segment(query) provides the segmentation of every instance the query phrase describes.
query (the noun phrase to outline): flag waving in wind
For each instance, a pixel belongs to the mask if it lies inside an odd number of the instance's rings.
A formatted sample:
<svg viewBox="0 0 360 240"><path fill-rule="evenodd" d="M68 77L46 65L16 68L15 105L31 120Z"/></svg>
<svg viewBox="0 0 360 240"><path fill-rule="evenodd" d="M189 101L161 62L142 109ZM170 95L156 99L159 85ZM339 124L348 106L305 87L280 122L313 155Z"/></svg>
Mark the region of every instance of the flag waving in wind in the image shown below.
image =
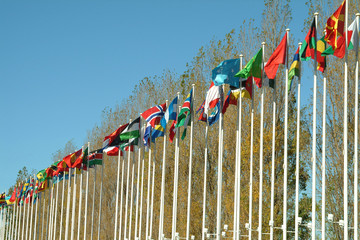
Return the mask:
<svg viewBox="0 0 360 240"><path fill-rule="evenodd" d="M285 35L278 46L270 57L265 66L265 72L269 80L274 80L279 66L281 64L285 64L287 49L287 33L286 31Z"/></svg>
<svg viewBox="0 0 360 240"><path fill-rule="evenodd" d="M186 128L189 124L191 119L192 107L193 92L192 89L191 89L184 102L180 111L177 121L176 128L183 126L185 127L184 131L181 138L184 139L186 135Z"/></svg>
<svg viewBox="0 0 360 240"><path fill-rule="evenodd" d="M222 61L217 67L212 70L212 79L215 85L218 86L224 84L224 83L239 88L239 79L234 76L239 70L240 64L240 59L230 59L228 60Z"/></svg>
<svg viewBox="0 0 360 240"><path fill-rule="evenodd" d="M334 13L327 21L326 26L326 31L325 40L334 50L338 48L338 37L343 36L344 32L344 28L345 22L344 24L345 16L345 12L346 0L344 0L337 10Z"/></svg>

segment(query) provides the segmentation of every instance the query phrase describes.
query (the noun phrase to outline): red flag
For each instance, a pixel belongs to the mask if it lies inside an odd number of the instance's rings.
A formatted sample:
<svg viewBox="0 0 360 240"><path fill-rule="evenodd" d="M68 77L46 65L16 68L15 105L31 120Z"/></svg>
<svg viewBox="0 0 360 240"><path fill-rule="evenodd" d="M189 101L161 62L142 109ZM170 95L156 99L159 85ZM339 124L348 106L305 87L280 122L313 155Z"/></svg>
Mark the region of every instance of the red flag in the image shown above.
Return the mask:
<svg viewBox="0 0 360 240"><path fill-rule="evenodd" d="M266 74L269 79L275 79L276 74L279 66L279 64L285 64L286 57L287 43L287 33L286 31L285 35L278 46L270 57L265 66L265 70L264 68Z"/></svg>
<svg viewBox="0 0 360 240"><path fill-rule="evenodd" d="M172 144L174 138L176 134L176 128L175 130L176 121L173 121L173 122L169 130L169 140Z"/></svg>
<svg viewBox="0 0 360 240"><path fill-rule="evenodd" d="M9 200L10 203L14 203L16 200L16 188L15 186L14 191L12 195Z"/></svg>
<svg viewBox="0 0 360 240"><path fill-rule="evenodd" d="M63 160L69 168L73 168L74 167L73 165L78 157L80 157L82 153L82 149L81 149L77 151L71 154L70 154L63 158Z"/></svg>
<svg viewBox="0 0 360 240"><path fill-rule="evenodd" d="M330 18L327 21L326 26L326 30L325 41L330 45L331 45L334 50L339 47L338 46L338 38L339 36L343 36L344 30L345 12L346 0L343 1L343 2Z"/></svg>

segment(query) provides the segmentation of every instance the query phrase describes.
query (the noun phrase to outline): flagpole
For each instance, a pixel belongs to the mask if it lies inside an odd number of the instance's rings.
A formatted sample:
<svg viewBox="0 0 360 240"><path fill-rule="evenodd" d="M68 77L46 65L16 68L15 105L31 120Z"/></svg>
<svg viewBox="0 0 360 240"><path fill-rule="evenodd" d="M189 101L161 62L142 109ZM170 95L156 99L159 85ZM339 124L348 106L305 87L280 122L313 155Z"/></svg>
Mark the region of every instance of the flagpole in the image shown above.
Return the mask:
<svg viewBox="0 0 360 240"><path fill-rule="evenodd" d="M316 240L316 134L316 118L317 110L316 112L317 96L317 47L315 43L315 45L314 56L314 77L313 98L313 127L312 132L313 130L312 147L312 215L311 232L312 240ZM315 28L317 31L317 20L318 14L317 11L314 15L315 19ZM317 34L315 34L315 42L316 44L317 43Z"/></svg>
<svg viewBox="0 0 360 240"><path fill-rule="evenodd" d="M155 170L156 164L155 160L156 156L156 142L154 142L154 153L153 166L152 183L151 203L150 212L150 229L149 238L150 240L152 236L153 224L153 219L154 201L154 193L155 175Z"/></svg>
<svg viewBox="0 0 360 240"><path fill-rule="evenodd" d="M23 201L23 211L22 226L22 235L21 239L24 240L25 231L25 227L26 211L26 204L25 206L26 200L25 196L24 194Z"/></svg>
<svg viewBox="0 0 360 240"><path fill-rule="evenodd" d="M260 106L261 110L260 114L260 144L259 171L259 211L258 232L258 239L261 240L262 238L262 211L263 191L263 135L264 115L264 98L265 90L263 85L262 84L261 91L261 101ZM265 54L265 42L262 42L262 66L263 72L264 70ZM261 79L263 80L263 76L264 72L263 73Z"/></svg>
<svg viewBox="0 0 360 240"><path fill-rule="evenodd" d="M119 228L119 235L118 239L121 240L122 232L122 228L123 210L123 196L124 188L123 190L124 184L125 166L125 158L123 155L122 162L121 179L120 192L121 190L120 197L120 211ZM120 160L121 158L121 152L120 154ZM119 151L121 151L120 148Z"/></svg>
<svg viewBox="0 0 360 240"><path fill-rule="evenodd" d="M17 233L17 239L20 240L21 238L21 224L23 216L23 212L21 206L21 200L22 196L18 196L20 197L18 200L18 205L19 203L18 208L19 214L18 221L18 225L17 223L18 227L16 228L18 228ZM23 184L25 184L24 183L20 184L21 188L23 188Z"/></svg>
<svg viewBox="0 0 360 240"><path fill-rule="evenodd" d="M90 239L92 240L93 238L94 222L95 214L94 216L95 212L95 203L96 187L96 175L97 165L94 165L94 173L93 190L92 204L92 208L91 225L91 232Z"/></svg>
<svg viewBox="0 0 360 240"><path fill-rule="evenodd" d="M53 184L52 179L48 180L52 182L51 185L51 189L49 189L49 198L48 207L47 218L46 225L47 223L46 233L46 239L49 240L50 233L49 235L50 228L50 224L51 212L52 207L51 209L52 204L53 194Z"/></svg>
<svg viewBox="0 0 360 240"><path fill-rule="evenodd" d="M205 140L204 159L204 178L203 197L203 205L202 224L202 240L205 240L206 234L204 230L206 226L206 203L207 177L207 170L208 152L208 127L209 129L208 119L206 119L205 136Z"/></svg>
<svg viewBox="0 0 360 240"><path fill-rule="evenodd" d="M119 198L120 180L120 175L121 155L121 151L119 147L118 156L117 174L116 192L115 209L115 215L114 232L114 240L118 239L117 238L118 220L118 214L119 202ZM120 227L121 229L121 226Z"/></svg>
<svg viewBox="0 0 360 240"><path fill-rule="evenodd" d="M354 152L354 205L354 240L358 240L358 183L359 185L358 176L358 108L359 110L358 104L359 100L358 91L359 71L359 67L358 52L359 44L357 41L357 46L355 46L356 65L355 70L355 125L355 131L354 147L355 145ZM360 13L356 13L356 19L357 29L359 29L359 21Z"/></svg>
<svg viewBox="0 0 360 240"><path fill-rule="evenodd" d="M130 240L131 239L132 229L132 224L133 206L133 198L134 184L135 166L135 147L134 145L133 157L131 165L132 165L131 182L131 186L130 203L130 207L129 224L129 231L128 235L129 235L128 239ZM131 151L131 146L129 146L129 150Z"/></svg>
<svg viewBox="0 0 360 240"><path fill-rule="evenodd" d="M189 240L190 238L190 223L191 203L191 199L192 179L192 165L193 145L193 127L194 121L193 123L194 117L193 110L191 106L191 113L190 111L191 116L190 135L190 144L189 163L189 171L188 176L189 174L188 187L188 196L187 215L187 222L186 235L186 239ZM195 94L194 90L195 84L192 84L192 101L195 101ZM192 107L192 102L191 105Z"/></svg>
<svg viewBox="0 0 360 240"><path fill-rule="evenodd" d="M68 186L67 203L66 215L65 232L65 238L63 239L67 240L69 236L69 226L70 214L70 210L71 192L71 174L72 170L69 166Z"/></svg>
<svg viewBox="0 0 360 240"><path fill-rule="evenodd" d="M60 237L62 237L63 223L63 215L64 201L65 185L65 177L66 179L65 174L66 176L65 172L63 172L62 189L61 205L60 218L60 222L59 235L59 239L63 239Z"/></svg>
<svg viewBox="0 0 360 240"><path fill-rule="evenodd" d="M25 240L28 240L29 227L30 211L30 196L29 198L29 202L27 204L27 215L26 220L25 235ZM28 189L31 185L31 177L29 177L30 181L29 184L29 186ZM25 202L26 204L26 200L25 198Z"/></svg>
<svg viewBox="0 0 360 240"><path fill-rule="evenodd" d="M135 220L135 225L134 234L134 238L137 239L138 235L138 230L139 212L139 200L140 188L139 190L140 185L141 161L141 149L140 145L142 140L142 138L141 136L139 140L138 157L138 168L137 175L136 192L136 203Z"/></svg>
<svg viewBox="0 0 360 240"><path fill-rule="evenodd" d="M288 87L288 44L286 45L286 57L285 84L285 107L284 136L284 187L283 192L284 190L283 197L283 240L287 240L287 201L288 173L288 93L287 95ZM287 43L290 41L289 40L289 34L290 28L286 29L287 35Z"/></svg>
<svg viewBox="0 0 360 240"><path fill-rule="evenodd" d="M296 177L295 198L295 240L299 240L299 224L298 220L299 216L299 187L300 167L300 127L301 121L300 123L301 103L301 61L299 60L300 67L299 71L298 84L297 91L298 89L297 98L297 124L296 145ZM299 49L301 49L302 42L301 44L301 42L297 45L299 45Z"/></svg>
<svg viewBox="0 0 360 240"><path fill-rule="evenodd" d="M177 196L178 190L178 179L179 159L179 150L180 130L179 128L175 128L176 132L175 145L175 154L174 173L174 180L173 199L173 204L172 223L172 239L175 239L176 230L177 222L177 204L178 194ZM179 106L177 110L177 120L175 121L178 121L178 117L179 113L181 110L181 106ZM177 94L178 100L180 96L180 91Z"/></svg>
<svg viewBox="0 0 360 240"><path fill-rule="evenodd" d="M127 224L128 210L128 206L129 190L130 172L131 155L131 151L128 151L128 156L127 173L126 189L125 198L125 214L124 234L124 239L126 238L127 234ZM131 120L130 118L129 123L131 123L132 119ZM130 141L129 142L130 144Z"/></svg>
<svg viewBox="0 0 360 240"><path fill-rule="evenodd" d="M346 42L345 51L344 74L344 119L343 117L344 123L344 240L348 240L348 184L348 119L347 121L348 115L348 51L347 47L348 41L348 1L345 1L345 37L345 44Z"/></svg>
<svg viewBox="0 0 360 240"><path fill-rule="evenodd" d="M143 148L142 164L141 169L142 167L141 174L141 183L140 202L140 208L139 225L139 229L138 234L139 232L138 240L141 240L142 226L142 219L143 207L144 189L143 190L144 184L144 176L145 158L145 145ZM145 123L144 126L145 128Z"/></svg>
<svg viewBox="0 0 360 240"><path fill-rule="evenodd" d="M164 215L164 208L165 182L166 164L166 150L167 136L166 125L164 129L163 146L163 152L162 171L161 192L160 203L160 207L159 226L159 233L158 231L159 236L158 240L163 240L162 235L163 237L163 233ZM168 102L166 99L166 106L168 106Z"/></svg>
<svg viewBox="0 0 360 240"><path fill-rule="evenodd" d="M17 195L18 189L15 184L15 202L13 206L14 206L13 209L14 215L13 213L13 218L12 223L13 221L12 228L11 239L16 239L16 218L18 217L17 208Z"/></svg>
<svg viewBox="0 0 360 240"><path fill-rule="evenodd" d="M29 199L29 202L31 202L31 207L30 222L30 231L28 237L29 240L31 239L32 233L33 217L34 212L33 211L34 196L35 182L35 175L34 173L33 182L33 188L32 190L31 199Z"/></svg>
<svg viewBox="0 0 360 240"><path fill-rule="evenodd" d="M74 240L75 228L75 217L76 211L75 213L76 208L76 204L77 188L77 177L76 168L73 168L74 172L73 190L73 194L72 211L71 229L71 240Z"/></svg>
<svg viewBox="0 0 360 240"><path fill-rule="evenodd" d="M327 92L326 88L327 82L326 76L324 76L323 83L323 105L322 134L322 168L321 166L322 172L322 198L321 203L322 207L321 208L321 230L322 240L325 240L326 232L326 180L326 96ZM325 45L325 50L326 48L326 43ZM326 35L326 31L324 31L325 33Z"/></svg>
<svg viewBox="0 0 360 240"><path fill-rule="evenodd" d="M101 226L102 210L102 203L103 187L104 171L105 165L105 161L104 157L103 157L101 169L101 176L100 191L99 208L98 227L98 240L100 240Z"/></svg>
<svg viewBox="0 0 360 240"><path fill-rule="evenodd" d="M44 194L43 205L42 203L43 207L42 220L41 235L41 240L43 240L44 231L45 217L46 203L45 199L46 195L45 191L46 191L44 188ZM46 179L45 181L47 181Z"/></svg>
<svg viewBox="0 0 360 240"><path fill-rule="evenodd" d="M53 231L53 224L54 222L53 223L54 217L54 208L55 200L54 202L55 198L54 200L55 191L54 187L55 183L54 184L54 179L53 177L53 181L51 193L50 210L49 231L48 239L50 240L52 239Z"/></svg>
<svg viewBox="0 0 360 240"><path fill-rule="evenodd" d="M221 88L220 108L219 127L219 136L218 157L218 173L217 194L217 212L216 233L216 239L219 240L221 239L221 213L222 193L222 180L223 150L223 116L222 112L223 100L223 95L224 85L222 85Z"/></svg>
<svg viewBox="0 0 360 240"><path fill-rule="evenodd" d="M248 236L249 240L253 239L252 238L252 214L253 194L253 148L254 136L253 138L254 132L254 86L254 81L252 76L252 90L251 109L251 127L250 142L251 140L250 147L250 169L249 192L249 215L248 232Z"/></svg>
<svg viewBox="0 0 360 240"><path fill-rule="evenodd" d="M238 130L237 139L237 151L236 162L237 166L236 175L236 181L235 185L236 187L235 191L236 195L236 200L234 204L236 205L236 211L234 215L234 230L235 240L239 240L240 238L240 218L241 196L241 150L242 128L242 82L241 78L239 82L240 88L240 95L238 101L238 116L237 120L238 125L237 130ZM239 55L240 61L240 70L242 70L243 60L243 55L241 54Z"/></svg>
<svg viewBox="0 0 360 240"><path fill-rule="evenodd" d="M85 201L84 212L85 210L84 217L84 240L86 240L87 234L87 220L88 208L88 204L89 186L89 170L90 172L89 165L89 158L88 156L87 163L87 167L86 180L85 197ZM90 155L90 142L88 142L88 155Z"/></svg>
<svg viewBox="0 0 360 240"><path fill-rule="evenodd" d="M147 203L146 220L146 229L145 240L148 240L149 232L149 224L150 206L150 196L151 178L151 162L152 150L151 145L149 145L148 158L148 172L147 195ZM151 140L150 141L151 143Z"/></svg>
<svg viewBox="0 0 360 240"><path fill-rule="evenodd" d="M15 211L16 215L14 221L15 221L14 224L15 224L14 227L14 233L11 239L17 240L18 235L17 234L18 227L19 211L19 207L17 203L18 202L18 198L17 200L19 189L20 184L20 183L16 185L18 185L15 199Z"/></svg>
<svg viewBox="0 0 360 240"><path fill-rule="evenodd" d="M36 240L37 232L37 220L40 215L40 213L38 216L39 209L40 203L39 205L40 198L40 194L37 190L36 195L36 203L35 210L34 229L34 235L33 239ZM40 182L37 183L40 184ZM39 184L38 187L39 189Z"/></svg>
<svg viewBox="0 0 360 240"><path fill-rule="evenodd" d="M81 224L81 219L82 201L82 196L83 178L83 162L82 162L79 169L80 171L80 178L79 195L79 204L78 209L79 207L78 216L78 223L77 236L77 240L80 240ZM83 152L82 159L83 157L82 161L83 161L85 154L84 155L85 148L83 145L82 150L82 154Z"/></svg>

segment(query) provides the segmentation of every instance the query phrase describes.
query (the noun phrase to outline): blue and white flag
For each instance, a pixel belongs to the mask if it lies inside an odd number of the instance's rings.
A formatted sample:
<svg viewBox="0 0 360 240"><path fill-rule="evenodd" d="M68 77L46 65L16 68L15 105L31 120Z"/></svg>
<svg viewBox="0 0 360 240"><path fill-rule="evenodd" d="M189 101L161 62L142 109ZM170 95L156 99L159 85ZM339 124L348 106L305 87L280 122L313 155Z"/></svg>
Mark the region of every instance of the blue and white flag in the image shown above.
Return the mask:
<svg viewBox="0 0 360 240"><path fill-rule="evenodd" d="M239 88L240 84L239 83L239 78L234 76L235 74L239 72L240 68L240 59L239 58L235 59L231 59L223 61L215 68L212 71L212 79L216 87L217 86L224 84L228 84L234 87Z"/></svg>
<svg viewBox="0 0 360 240"><path fill-rule="evenodd" d="M168 107L163 117L160 122L160 123L164 130L165 128L166 130L166 124L167 124L169 120L176 120L177 114L177 108L178 96L176 96L172 101Z"/></svg>

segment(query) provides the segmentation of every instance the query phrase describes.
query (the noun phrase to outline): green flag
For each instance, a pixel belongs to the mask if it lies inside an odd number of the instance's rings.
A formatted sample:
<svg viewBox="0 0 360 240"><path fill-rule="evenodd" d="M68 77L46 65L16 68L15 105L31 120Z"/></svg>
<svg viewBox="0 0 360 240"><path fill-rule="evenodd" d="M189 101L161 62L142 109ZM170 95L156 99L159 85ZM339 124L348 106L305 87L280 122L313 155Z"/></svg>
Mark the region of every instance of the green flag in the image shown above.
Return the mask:
<svg viewBox="0 0 360 240"><path fill-rule="evenodd" d="M244 68L235 75L235 77L240 77L244 79L246 79L251 76L255 78L261 79L262 67L262 47L255 56L248 62Z"/></svg>

